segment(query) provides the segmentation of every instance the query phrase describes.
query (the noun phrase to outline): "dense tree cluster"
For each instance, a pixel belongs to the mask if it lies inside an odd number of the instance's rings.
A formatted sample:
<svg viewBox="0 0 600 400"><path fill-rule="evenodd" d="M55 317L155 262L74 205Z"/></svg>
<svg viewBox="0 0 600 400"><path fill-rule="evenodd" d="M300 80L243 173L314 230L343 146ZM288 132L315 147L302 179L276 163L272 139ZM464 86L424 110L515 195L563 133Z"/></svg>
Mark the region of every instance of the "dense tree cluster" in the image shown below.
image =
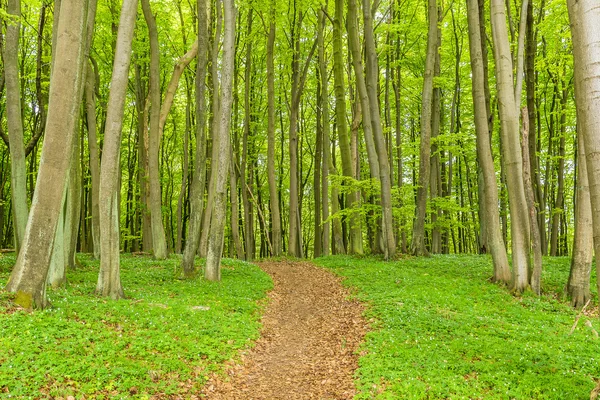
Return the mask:
<svg viewBox="0 0 600 400"><path fill-rule="evenodd" d="M452 1L364 0L302 0L278 1L191 0L149 1L0 0L2 62L0 73L0 245L20 252L8 287L25 306L45 306L45 285L62 285L66 268L76 267L76 251L89 252L102 259L97 292L117 299L124 295L119 278L119 252L147 252L162 260L170 253L183 253L181 275L195 276L194 256L207 257L205 276L218 281L222 255L247 259L284 255L307 257L334 254L380 254L388 261L400 253L492 253L495 280L509 283L514 291L540 290L541 255L574 255L568 289L576 307L588 301L593 233L600 238L600 200L596 87L600 81L595 58L600 17L593 0Z"/></svg>

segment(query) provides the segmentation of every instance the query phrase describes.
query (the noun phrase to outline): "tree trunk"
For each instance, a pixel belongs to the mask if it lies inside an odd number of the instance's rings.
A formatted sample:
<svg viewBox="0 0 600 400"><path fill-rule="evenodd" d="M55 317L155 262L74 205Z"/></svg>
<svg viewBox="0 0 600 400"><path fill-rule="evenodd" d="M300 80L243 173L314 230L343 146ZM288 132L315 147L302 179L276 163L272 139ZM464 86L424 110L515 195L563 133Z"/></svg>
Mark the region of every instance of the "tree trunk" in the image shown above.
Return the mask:
<svg viewBox="0 0 600 400"><path fill-rule="evenodd" d="M215 191L215 204L213 216L210 227L208 251L206 263L205 278L211 281L219 281L221 277L220 265L222 254L227 201L226 197L227 187L227 178L230 166L230 159L229 152L230 140L229 133L231 120L232 92L232 85L234 69L235 43L235 8L233 0L223 0L224 16L224 29L223 56L221 70L221 103L218 121L220 137L218 141L219 151L219 156L215 167L218 172L214 184L210 189Z"/></svg>
<svg viewBox="0 0 600 400"><path fill-rule="evenodd" d="M321 200L322 212L322 234L323 238L322 248L324 257L329 255L331 250L331 224L329 221L329 175L331 158L330 147L329 97L327 64L325 57L324 33L326 21L325 11L322 8L319 13L319 26L317 34L318 46L318 57L321 92L321 98L318 100L321 107L322 127L322 147L323 155L322 162L321 187L322 202Z"/></svg>
<svg viewBox="0 0 600 400"><path fill-rule="evenodd" d="M276 12L274 0L270 1L270 16L269 31L267 41L267 78L268 112L268 142L267 167L269 191L269 200L271 215L271 229L273 252L272 256L279 257L282 252L282 239L281 220L275 171L275 96L274 63L275 25L275 18Z"/></svg>
<svg viewBox="0 0 600 400"><path fill-rule="evenodd" d="M21 249L7 285L7 290L16 294L15 302L25 308L44 308L47 304L45 293L45 286L54 237L66 184L72 145L81 98L77 98L82 80L87 9L87 1L82 5L80 1L63 0L61 6L61 17L58 24L57 47L50 87L48 116L36 190Z"/></svg>
<svg viewBox="0 0 600 400"><path fill-rule="evenodd" d="M531 177L529 149L529 138L528 113L526 107L523 107L522 112L522 122L523 120L522 135L523 169L524 185L530 223L531 235L531 243L533 254L533 267L530 275L530 284L532 289L538 296L541 295L542 250L541 245L541 239L537 222L538 218L535 206L535 199Z"/></svg>
<svg viewBox="0 0 600 400"><path fill-rule="evenodd" d="M209 45L208 40L210 5L209 0L197 0L198 20L198 45L196 75L196 133L195 166L190 191L190 213L189 230L186 239L182 263L182 273L184 277L189 278L195 274L194 259L200 243L200 231L202 224L202 214L204 203L204 195L206 179L206 103L205 94L206 90L207 56Z"/></svg>
<svg viewBox="0 0 600 400"><path fill-rule="evenodd" d="M86 79L85 95L86 103L86 116L88 127L88 141L90 165L91 184L92 234L94 259L100 259L100 214L99 209L100 205L99 190L100 172L99 153L97 135L96 110L95 87L95 73L90 65L88 65L88 71Z"/></svg>
<svg viewBox="0 0 600 400"><path fill-rule="evenodd" d="M162 216L160 174L159 156L160 144L160 106L161 102L160 85L160 55L158 39L158 32L155 18L152 14L150 7L149 0L141 0L142 8L149 32L150 52L149 91L150 105L148 155L149 193L149 204L151 221L153 252L155 258L161 260L167 258L168 253Z"/></svg>
<svg viewBox="0 0 600 400"><path fill-rule="evenodd" d="M573 45L575 88L578 124L578 133L582 138L582 145L578 140L578 147L580 152L579 171L583 168L582 161L588 166L586 170L589 186L591 219L593 223L593 238L595 253L600 255L600 132L597 128L600 124L600 104L597 100L597 95L600 90L600 55L596 50L600 44L600 10L595 0L567 0ZM578 211L577 219L583 219L577 223L578 227L589 226L589 216L586 217L585 188L585 173L580 173L577 199ZM584 263L591 257L586 252L586 244L589 240L585 231L576 231L575 238L581 240L581 246L574 250L574 255ZM577 306L585 299L585 284L581 283L582 289L578 290ZM580 284L573 276L573 282L569 281L569 286ZM600 289L600 274L597 274L597 284Z"/></svg>
<svg viewBox="0 0 600 400"><path fill-rule="evenodd" d="M98 294L116 299L123 298L124 294L120 279L120 250L119 203L120 181L120 154L121 136L131 57L132 44L137 10L137 0L124 0L122 6L117 37L116 49L107 110L100 174L100 213L101 257L100 272L96 290Z"/></svg>
<svg viewBox="0 0 600 400"><path fill-rule="evenodd" d="M477 5L477 0L467 0L468 11L469 37L472 77L472 90L477 138L477 149L478 161L483 174L485 203L485 217L487 230L486 234L490 252L492 256L494 267L494 281L510 282L510 269L506 250L502 236L498 208L498 189L490 143L490 135L488 128L484 88L484 75L483 62Z"/></svg>
<svg viewBox="0 0 600 400"><path fill-rule="evenodd" d="M378 82L379 70L377 62L377 52L374 34L374 28L372 19L371 0L363 0L363 15L365 27L366 78L367 90L369 96L370 108L370 114L379 164L379 169L381 189L382 223L384 246L384 255L386 260L390 260L395 256L396 250L396 243L394 235L394 229L392 209L391 184L391 177L389 161L380 114L378 95Z"/></svg>
<svg viewBox="0 0 600 400"><path fill-rule="evenodd" d="M7 13L16 19L11 23L7 24L4 54L4 70L6 86L6 106L8 135L10 144L11 170L11 192L15 246L16 251L19 251L23 242L28 218L27 192L25 157L21 103L21 97L18 56L19 52L19 40L21 28L21 9L20 0L8 0Z"/></svg>
<svg viewBox="0 0 600 400"><path fill-rule="evenodd" d="M354 176L350 145L350 140L348 134L346 103L346 93L344 81L344 62L342 40L342 25L344 9L344 0L335 0L335 17L333 23L334 27L333 32L333 43L334 51L333 56L335 87L336 107L336 124L338 135L340 153L342 161L342 167L343 175L351 180ZM351 209L357 207L359 198L356 192L347 193L346 202L346 208L350 210L351 216L349 220L350 239L348 249L348 254L363 254L362 241L362 235L360 223L356 210Z"/></svg>
<svg viewBox="0 0 600 400"><path fill-rule="evenodd" d="M593 254L593 229L589 187L584 139L581 130L577 135L577 173L576 192L575 215L575 230L573 244L573 252L569 277L566 289L567 294L571 301L572 306L576 308L582 308L591 297L590 290L590 282ZM579 106L577 110L578 116L578 123L582 124L585 117L581 115L582 111ZM582 82L575 82L575 88L577 99L579 99L579 86Z"/></svg>
<svg viewBox="0 0 600 400"><path fill-rule="evenodd" d="M421 115L420 157L419 168L419 179L417 193L415 216L412 235L411 252L417 256L427 255L428 253L425 244L425 225L427 198L427 194L430 176L430 161L431 149L430 145L431 133L432 100L433 94L433 78L436 54L438 50L437 35L438 11L436 0L428 0L428 18L429 22L427 48L422 96Z"/></svg>
<svg viewBox="0 0 600 400"><path fill-rule="evenodd" d="M512 289L517 292L523 292L527 287L529 283L529 222L523 182L522 155L519 137L519 118L515 101L511 55L506 24L506 14L502 0L491 0L491 15L494 44L499 110L501 126L503 161L505 165L511 223L511 230L513 270Z"/></svg>
<svg viewBox="0 0 600 400"><path fill-rule="evenodd" d="M255 247L253 211L252 203L248 199L253 195L250 187L253 183L252 170L252 162L248 163L249 149L249 138L251 134L251 115L250 92L252 89L251 83L252 75L252 41L248 40L246 47L244 79L245 77L244 100L244 126L242 150L242 160L240 170L240 177L241 189L244 213L244 230L245 260L250 261L254 259ZM253 10L251 8L248 13L246 38L250 39L252 33Z"/></svg>

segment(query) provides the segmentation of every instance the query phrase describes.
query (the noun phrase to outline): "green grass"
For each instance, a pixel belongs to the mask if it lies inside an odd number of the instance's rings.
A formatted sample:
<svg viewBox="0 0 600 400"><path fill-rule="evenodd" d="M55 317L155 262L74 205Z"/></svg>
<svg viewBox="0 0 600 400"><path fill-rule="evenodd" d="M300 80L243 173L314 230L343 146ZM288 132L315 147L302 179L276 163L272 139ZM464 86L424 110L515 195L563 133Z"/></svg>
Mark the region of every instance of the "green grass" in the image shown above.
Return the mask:
<svg viewBox="0 0 600 400"><path fill-rule="evenodd" d="M596 379L600 377L600 341L584 323L589 320L596 330L600 330L600 321L583 316L574 334L569 334L577 314L562 297L561 293L568 276L569 262L567 258L545 259L542 287L546 294L539 298L527 293L521 297L514 297L503 287L490 283L491 258L480 256L435 256L430 258L412 258L392 263L367 258L333 257L318 259L318 263L345 277L345 283L356 289L357 297L369 304L367 315L371 320L373 330L367 334L357 374L358 399L588 399Z"/></svg>
<svg viewBox="0 0 600 400"><path fill-rule="evenodd" d="M223 369L223 362L235 356L237 350L248 346L258 337L261 300L272 286L270 278L257 267L243 262L224 260L221 283L217 284L198 279L185 281L175 279L175 271L180 259L173 257L165 261L158 262L146 257L123 256L121 266L122 280L127 300L113 301L93 295L98 274L98 262L81 255L82 268L68 273L68 287L47 293L53 306L47 310L30 313L12 308L7 293L0 292L0 397L11 395L16 398L63 397L68 395L105 398L145 398L154 394L183 395L197 391L206 380L209 373ZM15 257L3 255L0 259L0 288L5 285Z"/></svg>

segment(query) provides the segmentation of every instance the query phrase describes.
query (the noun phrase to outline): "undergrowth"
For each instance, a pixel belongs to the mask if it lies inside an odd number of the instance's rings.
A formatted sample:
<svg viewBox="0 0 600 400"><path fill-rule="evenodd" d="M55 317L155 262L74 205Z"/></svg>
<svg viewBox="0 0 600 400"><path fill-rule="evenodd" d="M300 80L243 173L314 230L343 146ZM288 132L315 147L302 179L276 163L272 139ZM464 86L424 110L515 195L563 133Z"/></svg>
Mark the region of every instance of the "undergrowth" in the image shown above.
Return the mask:
<svg viewBox="0 0 600 400"><path fill-rule="evenodd" d="M389 264L375 259L359 259L339 256L318 259L317 263L327 267L346 278L345 283L357 289L357 296L369 304L367 315L371 320L372 331L367 334L357 375L358 399L587 399L600 375L600 341L594 334L600 327L597 318L583 316L574 332L570 333L578 314L563 297L562 292L568 276L569 262L568 258L549 258L544 260L543 287L544 295L539 298L530 293L514 298L505 287L488 282L491 275L491 258L482 256L444 256L425 258L410 258Z"/></svg>
<svg viewBox="0 0 600 400"><path fill-rule="evenodd" d="M175 271L181 259L174 256L165 261L155 261L148 257L123 256L121 264L122 281L127 299L114 301L99 297L94 294L100 264L81 254L81 268L67 273L68 283L65 288L47 292L52 307L44 311L28 312L12 307L7 292L0 292L0 397L29 398L73 396L91 398L147 398L156 394L177 397L198 391L210 374L223 368L223 362L233 357L238 349L246 347L258 336L261 300L272 286L270 278L257 267L244 262L223 260L222 282L217 284L198 279L177 280ZM15 257L5 255L0 258L0 287L4 287Z"/></svg>

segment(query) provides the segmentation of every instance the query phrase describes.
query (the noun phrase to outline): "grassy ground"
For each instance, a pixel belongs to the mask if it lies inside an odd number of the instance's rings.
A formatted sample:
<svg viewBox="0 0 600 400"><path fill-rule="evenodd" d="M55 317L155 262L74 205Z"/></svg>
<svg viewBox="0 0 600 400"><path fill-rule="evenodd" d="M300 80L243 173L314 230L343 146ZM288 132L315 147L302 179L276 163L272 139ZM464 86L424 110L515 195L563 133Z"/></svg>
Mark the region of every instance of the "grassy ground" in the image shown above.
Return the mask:
<svg viewBox="0 0 600 400"><path fill-rule="evenodd" d="M469 256L437 256L429 258L412 258L393 263L386 263L373 259L360 259L333 257L318 259L318 263L347 278L345 283L356 288L358 297L370 304L368 315L372 320L373 331L368 334L361 359L357 379L361 399L587 399L600 374L600 342L587 324L600 331L599 319L583 316L573 334L569 334L578 314L560 297L568 276L569 262L567 258L545 259L543 279L545 295L538 299L530 294L514 298L506 289L487 281L491 274L491 261L489 257Z"/></svg>
<svg viewBox="0 0 600 400"><path fill-rule="evenodd" d="M30 313L12 308L6 293L0 293L0 397L11 395L16 398L65 397L70 395L91 397L142 398L155 394L176 394L184 396L197 390L206 379L209 372L222 368L222 363L258 336L260 300L272 286L270 278L257 267L243 262L224 260L223 283L214 284L201 280L181 281L174 278L179 259L173 258L159 264L147 257L122 256L122 282L128 299L114 302L94 295L99 263L81 255L82 268L68 273L68 287L48 292L53 307L45 311ZM0 287L4 287L15 257L5 255L0 258Z"/></svg>

